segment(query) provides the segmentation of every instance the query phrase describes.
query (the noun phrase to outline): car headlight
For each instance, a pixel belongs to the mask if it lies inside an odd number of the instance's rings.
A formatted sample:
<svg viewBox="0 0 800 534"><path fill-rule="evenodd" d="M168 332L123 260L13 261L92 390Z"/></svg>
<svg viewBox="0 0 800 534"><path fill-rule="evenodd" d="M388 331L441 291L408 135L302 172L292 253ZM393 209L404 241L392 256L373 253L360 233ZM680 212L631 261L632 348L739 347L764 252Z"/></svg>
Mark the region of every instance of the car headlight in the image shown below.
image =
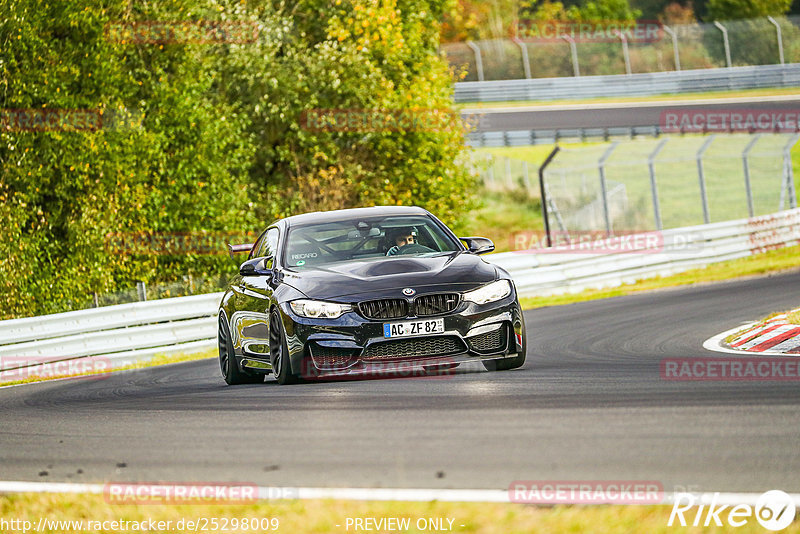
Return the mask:
<svg viewBox="0 0 800 534"><path fill-rule="evenodd" d="M334 319L352 310L351 305L328 302L302 299L290 302L291 309L298 315L303 317L312 318Z"/></svg>
<svg viewBox="0 0 800 534"><path fill-rule="evenodd" d="M483 304L499 300L508 296L511 292L511 283L507 280L499 280L463 294L464 299L479 304Z"/></svg>

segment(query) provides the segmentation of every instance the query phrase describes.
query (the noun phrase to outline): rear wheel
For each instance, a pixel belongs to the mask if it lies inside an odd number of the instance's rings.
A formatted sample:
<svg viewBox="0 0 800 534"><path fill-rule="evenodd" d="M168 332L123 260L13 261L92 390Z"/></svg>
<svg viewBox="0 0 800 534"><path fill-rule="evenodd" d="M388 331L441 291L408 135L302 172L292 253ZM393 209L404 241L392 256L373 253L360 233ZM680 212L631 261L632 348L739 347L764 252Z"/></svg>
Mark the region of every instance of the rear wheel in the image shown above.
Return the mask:
<svg viewBox="0 0 800 534"><path fill-rule="evenodd" d="M270 349L273 372L277 380L280 385L292 384L298 382L298 378L292 371L288 348L280 315L277 309L274 309L270 316Z"/></svg>
<svg viewBox="0 0 800 534"><path fill-rule="evenodd" d="M261 383L264 379L264 375L258 374L250 374L240 371L236 359L229 328L224 313L220 313L219 320L218 337L219 359L221 372L225 382L229 385L234 385L256 383Z"/></svg>

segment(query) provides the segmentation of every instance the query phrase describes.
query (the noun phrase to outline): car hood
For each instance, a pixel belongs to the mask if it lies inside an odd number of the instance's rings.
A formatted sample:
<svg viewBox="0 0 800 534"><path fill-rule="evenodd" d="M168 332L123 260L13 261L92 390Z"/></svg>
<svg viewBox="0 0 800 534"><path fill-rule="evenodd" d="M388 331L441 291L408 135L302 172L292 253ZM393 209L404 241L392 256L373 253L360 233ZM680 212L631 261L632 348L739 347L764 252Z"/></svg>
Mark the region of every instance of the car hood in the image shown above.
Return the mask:
<svg viewBox="0 0 800 534"><path fill-rule="evenodd" d="M396 257L337 263L320 267L311 267L301 270L286 269L283 281L314 299L329 299L370 293L380 296L391 295L394 291L408 287L422 293L434 289L427 286L436 286L436 290L464 290L493 281L498 277L496 268L477 256L464 252L455 252L427 257ZM441 287L456 284L461 287Z"/></svg>

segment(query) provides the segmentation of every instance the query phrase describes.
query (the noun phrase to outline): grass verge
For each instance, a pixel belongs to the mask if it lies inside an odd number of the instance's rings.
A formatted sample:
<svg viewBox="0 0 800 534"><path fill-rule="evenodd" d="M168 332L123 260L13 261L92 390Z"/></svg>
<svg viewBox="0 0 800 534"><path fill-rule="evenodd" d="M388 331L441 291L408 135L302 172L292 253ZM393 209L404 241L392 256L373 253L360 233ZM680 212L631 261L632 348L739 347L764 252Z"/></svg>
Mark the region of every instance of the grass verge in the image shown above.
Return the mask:
<svg viewBox="0 0 800 534"><path fill-rule="evenodd" d="M100 495L31 494L0 496L0 519L30 521L35 527L41 518L64 521L102 521L171 521L172 528L161 529L162 532L191 531L185 525L183 529L176 528L178 521L217 519L221 526L227 518L228 532L255 532L252 529L231 528L234 519L278 518L277 532L305 533L311 532L320 534L354 532L353 526L346 528L348 518L410 518L410 528L401 532L426 532L416 526L417 520L444 519L444 525L448 527L448 519L452 519L452 532L489 534L575 532L611 533L632 532L670 533L681 532L724 532L724 528L685 528L667 525L671 506L596 505L592 506L560 505L545 507L514 504L479 503L350 501L330 500L272 501L243 505L110 505ZM134 529L75 529L63 524L58 528L44 529L37 532L130 532ZM738 533L764 532L752 516L744 526L736 529ZM800 533L800 524L796 521L781 532ZM693 521L695 508L685 513L688 521ZM400 532L396 530L374 529L381 532ZM223 532L221 528L213 530L209 529L205 532ZM270 532L259 528L256 532Z"/></svg>
<svg viewBox="0 0 800 534"><path fill-rule="evenodd" d="M704 283L722 281L800 268L800 245L771 251L739 259L713 264L706 267L694 269L670 276L647 279L634 283L606 289L589 290L572 294L522 298L520 303L524 309L530 309L626 295L644 291Z"/></svg>

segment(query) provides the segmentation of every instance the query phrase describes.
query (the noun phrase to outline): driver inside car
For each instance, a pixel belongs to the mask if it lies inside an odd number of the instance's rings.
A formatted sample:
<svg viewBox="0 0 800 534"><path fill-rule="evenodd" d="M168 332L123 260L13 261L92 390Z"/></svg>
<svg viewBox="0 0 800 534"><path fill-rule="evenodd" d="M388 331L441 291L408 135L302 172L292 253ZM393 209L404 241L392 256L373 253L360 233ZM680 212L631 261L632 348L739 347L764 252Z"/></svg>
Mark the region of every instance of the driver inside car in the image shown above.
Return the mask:
<svg viewBox="0 0 800 534"><path fill-rule="evenodd" d="M416 231L409 228L404 228L393 231L390 235L390 242L395 244L386 252L386 256L395 255L399 253L401 248L416 243Z"/></svg>

